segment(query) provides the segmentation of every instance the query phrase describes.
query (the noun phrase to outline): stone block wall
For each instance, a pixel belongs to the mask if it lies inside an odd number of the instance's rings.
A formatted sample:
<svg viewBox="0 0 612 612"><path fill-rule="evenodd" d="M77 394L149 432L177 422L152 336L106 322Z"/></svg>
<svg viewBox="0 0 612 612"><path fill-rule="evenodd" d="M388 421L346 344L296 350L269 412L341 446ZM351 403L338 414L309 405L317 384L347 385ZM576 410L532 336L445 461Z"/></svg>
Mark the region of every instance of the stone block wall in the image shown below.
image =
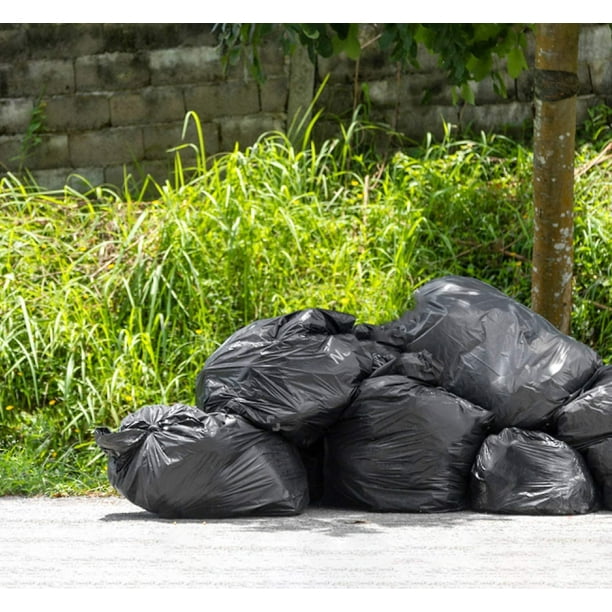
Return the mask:
<svg viewBox="0 0 612 612"><path fill-rule="evenodd" d="M326 74L331 75L320 99L328 118L335 114L349 117L355 101L355 75L361 102L366 102L370 119L384 123L417 140L429 132L440 135L443 121L480 130L494 130L509 126L518 129L532 119L532 85L529 72L508 83L508 98L500 99L487 81L475 85L476 106L454 104L448 87L435 59L422 52L419 68L400 71L373 50L364 54L357 70L354 62L337 58L319 62L315 70L302 52L286 59L277 45L268 44L262 52L267 81L259 85L238 66L224 73L212 24L0 24L0 173L28 168L42 187L57 188L67 183L79 188L85 185L121 185L127 172L137 179L149 174L162 183L170 176L174 158L169 149L186 141L196 143L195 125L189 121L184 141L182 137L186 114L193 110L201 121L207 155L250 145L265 131L288 128L297 110L306 108ZM588 108L599 103L612 104L612 46L609 25L586 25L582 29L580 45L580 70L579 121L585 117ZM336 122L322 119L318 137L338 134ZM193 148L183 148L180 153L186 166L194 160ZM44 121L33 133L33 111Z"/></svg>
<svg viewBox="0 0 612 612"><path fill-rule="evenodd" d="M173 155L167 150L181 144L186 115L190 111L196 112L201 121L207 154L233 149L236 141L251 145L263 130L284 129L287 103L288 63L279 51L267 50L268 80L262 87L236 69L225 75L216 45L218 41L209 24L0 24L0 171L18 171L34 109L40 101L44 125L37 133L38 142L22 165L28 168L40 184L52 188L62 187L67 180L76 187L84 183L121 185L126 171L139 178L149 173L163 183L173 167ZM198 142L193 121L187 124L186 142ZM180 153L186 164L194 157L193 149L187 148Z"/></svg>

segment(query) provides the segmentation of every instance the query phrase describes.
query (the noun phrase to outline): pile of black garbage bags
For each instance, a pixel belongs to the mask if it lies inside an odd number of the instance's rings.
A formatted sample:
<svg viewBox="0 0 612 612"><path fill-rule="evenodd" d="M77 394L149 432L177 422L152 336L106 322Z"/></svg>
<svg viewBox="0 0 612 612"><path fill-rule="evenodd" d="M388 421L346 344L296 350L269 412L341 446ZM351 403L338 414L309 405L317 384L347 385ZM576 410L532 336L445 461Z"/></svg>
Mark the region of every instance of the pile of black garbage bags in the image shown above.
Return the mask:
<svg viewBox="0 0 612 612"><path fill-rule="evenodd" d="M106 428L95 429L96 443L107 454L109 482L131 502L164 518L187 518L296 515L312 504L381 512L445 512L465 510L512 514L578 514L612 508L612 366L605 366L593 349L562 333L534 312L487 284L469 277L447 276L425 284L414 293L415 307L397 320L381 325L356 324L353 315L315 308L254 322L231 335L206 361L196 380L196 406L182 404L145 406L125 418L115 433Z"/></svg>

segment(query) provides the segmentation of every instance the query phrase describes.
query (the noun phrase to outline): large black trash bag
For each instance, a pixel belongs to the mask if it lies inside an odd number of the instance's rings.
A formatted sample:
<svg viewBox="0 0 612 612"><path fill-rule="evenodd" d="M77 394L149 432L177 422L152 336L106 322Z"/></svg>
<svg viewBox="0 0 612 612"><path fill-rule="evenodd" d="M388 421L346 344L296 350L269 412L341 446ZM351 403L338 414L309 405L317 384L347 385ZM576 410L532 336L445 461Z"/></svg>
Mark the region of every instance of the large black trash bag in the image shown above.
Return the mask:
<svg viewBox="0 0 612 612"><path fill-rule="evenodd" d="M432 384L439 371L426 354L406 355L394 374L391 366L361 383L357 397L326 436L325 485L324 504L354 507L380 512L444 512L465 509L469 504L469 478L471 466L483 440L489 432L491 413Z"/></svg>
<svg viewBox="0 0 612 612"><path fill-rule="evenodd" d="M113 433L106 428L96 428L95 435L96 443L108 455L108 475L110 483L131 502L164 518L230 517L248 515L292 515L300 513L309 503L306 473L295 447L279 436L255 427L238 415L207 414L192 406L175 404L170 406L157 405L145 406L124 418L118 431Z"/></svg>
<svg viewBox="0 0 612 612"><path fill-rule="evenodd" d="M584 450L589 446L608 437L612 436L612 366L602 366L580 394L556 411L554 421L555 427L554 436L579 450Z"/></svg>
<svg viewBox="0 0 612 612"><path fill-rule="evenodd" d="M553 412L577 392L601 365L600 357L587 346L562 333L545 319L493 287L476 279L457 276L446 276L427 283L415 292L416 308L384 327L404 332L406 351L428 350L443 366L442 386L457 395L494 412L497 430L512 426L528 429L547 429Z"/></svg>
<svg viewBox="0 0 612 612"><path fill-rule="evenodd" d="M556 436L581 452L602 494L602 504L607 509L612 510L612 366L607 365L600 368L582 392L555 413Z"/></svg>
<svg viewBox="0 0 612 612"><path fill-rule="evenodd" d="M318 440L324 432L339 416L351 399L360 381L371 373L374 367L373 358L353 332L355 318L351 315L320 309L308 309L275 318L256 321L232 334L206 361L196 380L196 402L198 407L208 412L221 411L240 415L259 427L280 433L300 447L306 447Z"/></svg>
<svg viewBox="0 0 612 612"><path fill-rule="evenodd" d="M584 451L584 455L588 466L593 476L595 481L600 487L602 503L603 507L608 510L612 510L612 436L591 444Z"/></svg>
<svg viewBox="0 0 612 612"><path fill-rule="evenodd" d="M563 515L588 513L598 507L598 491L591 474L581 454L565 443L544 432L523 430L516 428L506 428L498 434L487 436L472 467L470 487L472 509L484 512L514 514L540 514Z"/></svg>

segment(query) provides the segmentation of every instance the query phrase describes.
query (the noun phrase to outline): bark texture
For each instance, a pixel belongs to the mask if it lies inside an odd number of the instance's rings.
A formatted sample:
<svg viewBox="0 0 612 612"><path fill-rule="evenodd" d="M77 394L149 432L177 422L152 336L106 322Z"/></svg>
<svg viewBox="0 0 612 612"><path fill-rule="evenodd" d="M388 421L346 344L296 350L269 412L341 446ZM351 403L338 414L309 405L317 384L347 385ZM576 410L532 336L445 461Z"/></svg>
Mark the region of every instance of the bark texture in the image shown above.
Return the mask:
<svg viewBox="0 0 612 612"><path fill-rule="evenodd" d="M569 334L572 306L573 253L574 156L575 146L577 77L579 24L538 24L536 30L535 87L534 166L533 172L535 221L532 278L532 308L563 332Z"/></svg>

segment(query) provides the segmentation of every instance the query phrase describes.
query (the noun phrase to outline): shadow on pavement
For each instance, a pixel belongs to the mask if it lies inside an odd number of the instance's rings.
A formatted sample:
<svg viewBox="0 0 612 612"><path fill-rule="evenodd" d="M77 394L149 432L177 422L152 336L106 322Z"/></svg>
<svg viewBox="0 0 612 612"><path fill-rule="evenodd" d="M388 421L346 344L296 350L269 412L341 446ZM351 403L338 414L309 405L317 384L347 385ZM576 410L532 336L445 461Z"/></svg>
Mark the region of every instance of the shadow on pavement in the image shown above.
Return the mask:
<svg viewBox="0 0 612 612"><path fill-rule="evenodd" d="M205 523L213 525L223 525L236 529L261 532L301 531L316 532L335 537L341 537L358 533L377 533L381 530L396 528L450 528L485 521L512 521L514 517L506 515L488 515L469 511L419 514L415 513L377 513L316 506L311 506L300 515L280 517L254 517L183 519L175 518L163 518L147 511L111 513L104 516L99 520L111 522L132 521L149 521L174 524Z"/></svg>

